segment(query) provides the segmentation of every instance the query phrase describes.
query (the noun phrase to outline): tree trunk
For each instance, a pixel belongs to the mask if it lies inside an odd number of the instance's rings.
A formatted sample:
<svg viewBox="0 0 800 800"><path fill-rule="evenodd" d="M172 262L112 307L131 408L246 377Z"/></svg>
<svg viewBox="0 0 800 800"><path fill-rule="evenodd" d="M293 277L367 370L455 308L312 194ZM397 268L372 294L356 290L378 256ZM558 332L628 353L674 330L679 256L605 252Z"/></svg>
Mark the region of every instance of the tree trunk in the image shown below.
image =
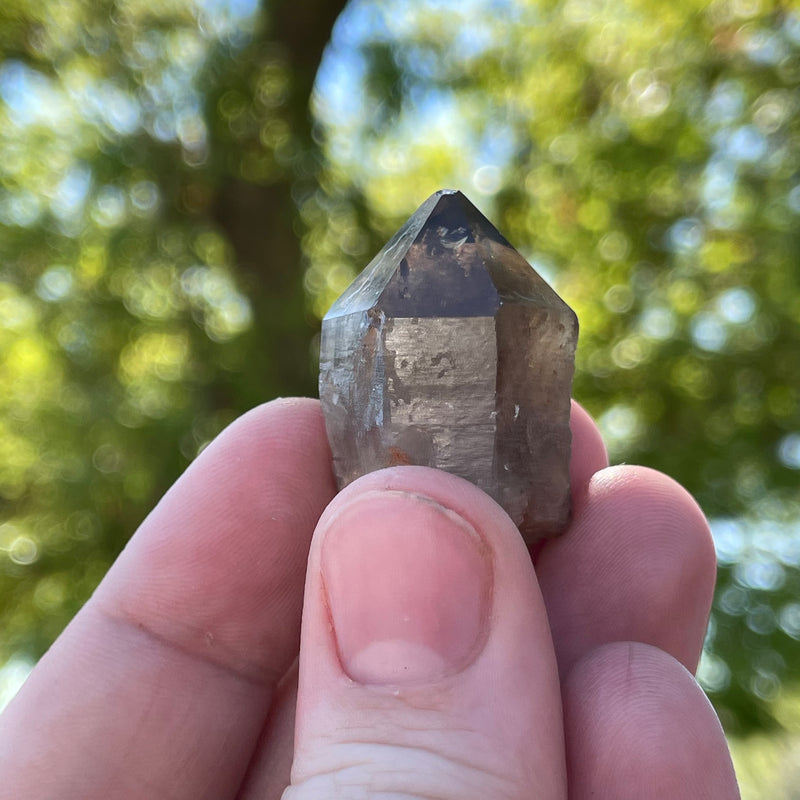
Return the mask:
<svg viewBox="0 0 800 800"><path fill-rule="evenodd" d="M346 4L345 0L277 0L267 4L267 25L262 42L255 43L261 52L280 53L290 76L290 91L278 113L291 132L293 155L287 167L267 182L249 181L247 177L227 176L219 186L213 215L234 248L238 265L246 282L255 317L251 333L238 343L249 351L245 379L237 400L249 405L268 398L270 394L316 394L316 376L311 374L309 347L317 324L307 313L303 284L303 268L297 209L293 194L299 181L314 181L319 168L320 156L313 136L309 105L316 74L335 21Z"/></svg>

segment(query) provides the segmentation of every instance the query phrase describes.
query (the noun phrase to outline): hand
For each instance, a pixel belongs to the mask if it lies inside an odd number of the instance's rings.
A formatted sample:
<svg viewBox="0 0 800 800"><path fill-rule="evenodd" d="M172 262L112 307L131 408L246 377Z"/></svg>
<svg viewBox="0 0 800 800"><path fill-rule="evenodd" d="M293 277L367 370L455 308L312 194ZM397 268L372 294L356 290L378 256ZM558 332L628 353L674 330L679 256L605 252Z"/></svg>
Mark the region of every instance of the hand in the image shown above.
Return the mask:
<svg viewBox="0 0 800 800"><path fill-rule="evenodd" d="M599 433L580 407L572 412L574 520L568 533L541 549L534 569L520 536L505 514L478 489L445 473L410 467L373 473L335 495L322 419L315 401L285 400L262 406L239 419L203 452L147 518L90 600L35 669L0 721L0 799L273 800L292 782L284 798L533 798L537 800L723 798L739 797L723 734L709 703L691 676L700 654L715 577L714 551L705 519L689 495L667 477L641 467L608 467Z"/></svg>

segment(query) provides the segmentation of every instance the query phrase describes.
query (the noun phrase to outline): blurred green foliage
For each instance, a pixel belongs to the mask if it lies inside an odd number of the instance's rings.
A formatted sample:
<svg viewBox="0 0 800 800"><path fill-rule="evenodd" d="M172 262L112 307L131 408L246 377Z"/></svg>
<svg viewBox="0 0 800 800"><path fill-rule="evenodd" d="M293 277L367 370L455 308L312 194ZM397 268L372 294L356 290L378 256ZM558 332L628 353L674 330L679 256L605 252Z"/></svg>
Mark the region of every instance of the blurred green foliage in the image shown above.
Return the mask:
<svg viewBox="0 0 800 800"><path fill-rule="evenodd" d="M0 645L0 659L39 656L87 597L145 513L202 447L242 410L279 394L315 392L314 336L325 308L428 193L448 185L464 190L577 310L582 326L575 394L599 419L614 460L635 461L666 471L690 489L712 519L720 560L719 588L700 676L730 732L747 732L781 724L773 702L800 678L800 286L800 9L764 0L659 3L654 0L443 0L439 2L284 0L104 0L7 0L0 12Z"/></svg>

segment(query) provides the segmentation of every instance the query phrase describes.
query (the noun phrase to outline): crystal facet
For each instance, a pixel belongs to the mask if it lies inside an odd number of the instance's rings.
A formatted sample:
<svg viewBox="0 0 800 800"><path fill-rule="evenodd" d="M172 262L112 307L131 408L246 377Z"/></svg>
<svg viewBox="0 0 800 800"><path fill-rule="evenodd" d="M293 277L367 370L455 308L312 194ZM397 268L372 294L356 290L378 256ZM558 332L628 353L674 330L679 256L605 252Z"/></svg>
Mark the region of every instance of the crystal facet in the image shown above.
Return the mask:
<svg viewBox="0 0 800 800"><path fill-rule="evenodd" d="M470 480L496 500L507 511L529 543L561 532L569 519L570 396L578 329L577 316L462 193L444 190L429 197L333 305L321 324L320 396L340 489L363 474L385 467L410 464L437 467Z"/></svg>

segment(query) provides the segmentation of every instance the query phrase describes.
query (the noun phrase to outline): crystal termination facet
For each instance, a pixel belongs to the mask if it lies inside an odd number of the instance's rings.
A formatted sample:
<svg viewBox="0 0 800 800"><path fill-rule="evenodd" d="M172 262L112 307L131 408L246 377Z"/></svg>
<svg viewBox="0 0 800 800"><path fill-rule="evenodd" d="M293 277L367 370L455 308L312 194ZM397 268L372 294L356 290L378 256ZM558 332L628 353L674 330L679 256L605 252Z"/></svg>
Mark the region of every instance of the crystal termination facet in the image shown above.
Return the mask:
<svg viewBox="0 0 800 800"><path fill-rule="evenodd" d="M528 544L563 531L570 517L570 400L578 327L577 316L461 192L442 190L427 199L330 308L322 323L319 390L339 488L362 475L385 467L412 464L439 468L470 480L497 501L514 520Z"/></svg>

